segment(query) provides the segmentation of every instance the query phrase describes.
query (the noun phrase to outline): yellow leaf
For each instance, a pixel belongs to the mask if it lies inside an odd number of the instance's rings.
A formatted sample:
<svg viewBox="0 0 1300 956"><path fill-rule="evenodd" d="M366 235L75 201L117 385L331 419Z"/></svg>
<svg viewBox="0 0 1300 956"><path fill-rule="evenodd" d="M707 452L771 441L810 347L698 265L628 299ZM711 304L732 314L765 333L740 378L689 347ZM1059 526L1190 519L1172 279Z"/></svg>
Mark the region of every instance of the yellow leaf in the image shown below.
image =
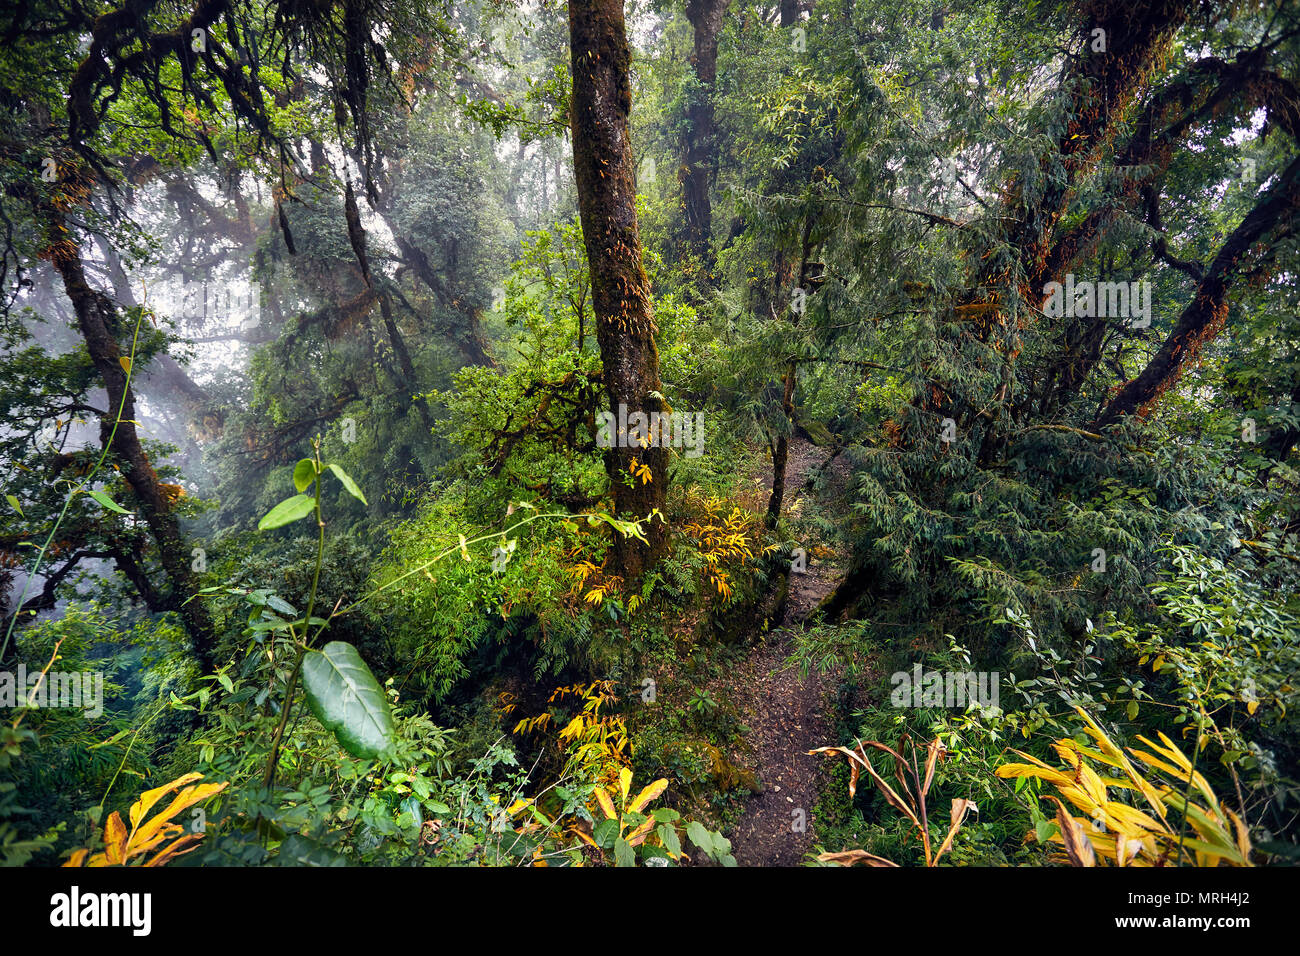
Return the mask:
<svg viewBox="0 0 1300 956"><path fill-rule="evenodd" d="M148 860L143 866L150 867L160 866L179 855L183 855L197 849L201 836L194 834L184 834Z"/></svg>
<svg viewBox="0 0 1300 956"><path fill-rule="evenodd" d="M169 820L177 813L214 795L227 787L227 781L217 784L202 784L184 788L172 801L165 810L156 815L152 819L136 830L131 839L132 847L129 852L133 855L154 844L153 839L164 826L173 826ZM143 844L140 848L136 849L136 844Z"/></svg>
<svg viewBox="0 0 1300 956"><path fill-rule="evenodd" d="M1150 816L1135 808L1112 801L1105 803L1103 809L1109 820L1109 824L1117 828L1136 833L1145 830L1161 833L1164 829L1160 823Z"/></svg>
<svg viewBox="0 0 1300 956"><path fill-rule="evenodd" d="M640 845L647 837L654 826L655 822L653 818L648 818L631 833L627 836L626 841L630 846L635 847Z"/></svg>
<svg viewBox="0 0 1300 956"><path fill-rule="evenodd" d="M640 812L651 802L663 793L668 787L668 780L661 778L644 788L631 803L628 808L633 811Z"/></svg>
<svg viewBox="0 0 1300 956"><path fill-rule="evenodd" d="M192 772L176 779L164 785L142 793L138 800L130 807L129 816L133 833L137 829L141 821L153 807L165 794L202 778L202 774Z"/></svg>
<svg viewBox="0 0 1300 956"><path fill-rule="evenodd" d="M599 805L608 819L616 819L617 815L611 798L607 792L601 787L595 787L595 796Z"/></svg>
<svg viewBox="0 0 1300 956"><path fill-rule="evenodd" d="M1255 700L1247 702L1247 710L1249 715L1254 715L1259 706L1259 702Z"/></svg>
<svg viewBox="0 0 1300 956"><path fill-rule="evenodd" d="M622 800L621 801L624 806L626 805L633 774L629 768L623 768L619 774L619 782Z"/></svg>
<svg viewBox="0 0 1300 956"><path fill-rule="evenodd" d="M582 716L580 715L573 718L560 733L561 740L576 736L581 733L583 726Z"/></svg>
<svg viewBox="0 0 1300 956"><path fill-rule="evenodd" d="M125 372L130 375L132 367L132 361L130 357L126 356L121 356L119 359L119 363Z"/></svg>
<svg viewBox="0 0 1300 956"><path fill-rule="evenodd" d="M123 864L125 858L128 832L119 814L114 810L107 819L104 830L105 853L108 863L115 865Z"/></svg>

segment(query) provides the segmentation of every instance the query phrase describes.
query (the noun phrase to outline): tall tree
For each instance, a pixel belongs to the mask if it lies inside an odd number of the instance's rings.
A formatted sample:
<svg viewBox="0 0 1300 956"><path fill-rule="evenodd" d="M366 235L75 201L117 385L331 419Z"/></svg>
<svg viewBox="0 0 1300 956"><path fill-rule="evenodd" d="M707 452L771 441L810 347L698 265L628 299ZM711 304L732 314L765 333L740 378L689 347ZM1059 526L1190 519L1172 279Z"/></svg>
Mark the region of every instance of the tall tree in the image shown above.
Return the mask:
<svg viewBox="0 0 1300 956"><path fill-rule="evenodd" d="M9 228L0 239L0 279L38 254L52 263L74 308L77 328L110 403L100 436L126 481L155 544L167 587L156 587L133 561L124 570L151 609L178 610L204 667L211 664L212 627L195 595L189 553L172 506L137 431L135 394L124 365L122 306L101 290L84 257L90 237L116 235L107 225L121 224L123 187L171 158L201 149L219 170L268 159L278 169L282 196L304 169L294 138L286 136L280 117L291 85L304 83L300 64L326 77L341 142L349 125L367 197L376 202L370 116L381 99L371 76L391 78L390 65L413 61L453 34L438 2L394 5L358 0L337 4L249 3L244 0L196 0L193 6L132 0L123 4L19 4L0 12L0 29L12 62L49 64L59 82L17 88L8 69L0 83L4 131L0 136L5 198L30 206L32 237ZM140 135L125 152L118 136L123 115ZM237 243L250 240L246 215L226 230ZM286 214L279 208L286 246L293 252ZM176 383L177 364L156 365ZM130 378L142 382L148 374L142 361ZM191 201L210 206L201 193L190 190ZM389 35L384 48L373 41L377 31ZM7 296L0 308L5 315L14 300Z"/></svg>
<svg viewBox="0 0 1300 956"><path fill-rule="evenodd" d="M716 167L716 133L714 99L714 86L717 76L718 43L724 15L731 0L686 0L686 15L693 29L694 48L690 61L695 77L695 84L688 99L682 158L681 177L684 195L684 238L688 249L705 263L706 271L711 265L711 248L712 220L710 190Z"/></svg>
<svg viewBox="0 0 1300 956"><path fill-rule="evenodd" d="M573 88L571 110L574 163L580 217L590 270L597 339L602 357L604 382L612 413L620 422L637 413L650 414L664 411L649 281L644 268L635 202L634 165L629 132L631 97L629 74L630 59L622 0L568 0ZM641 447L620 433L604 459L618 514L642 520L664 504L667 478L667 451L656 443ZM638 578L662 553L666 539L662 520L648 521L645 542L616 536L613 557L628 579ZM648 476L633 473L634 461L649 468Z"/></svg>
<svg viewBox="0 0 1300 956"><path fill-rule="evenodd" d="M78 243L69 231L61 209L53 202L45 211L48 224L46 254L60 277L65 291L74 308L77 325L107 394L107 414L100 419L100 444L115 456L156 544L158 559L170 587L165 594L152 594L152 587L141 581L141 593L153 611L176 611L185 623L197 661L206 670L213 668L215 633L203 602L191 600L196 591L189 550L173 510L174 500L164 488L142 444L136 426L135 394L129 383L127 361L117 341L122 331L121 317L113 302L88 284Z"/></svg>

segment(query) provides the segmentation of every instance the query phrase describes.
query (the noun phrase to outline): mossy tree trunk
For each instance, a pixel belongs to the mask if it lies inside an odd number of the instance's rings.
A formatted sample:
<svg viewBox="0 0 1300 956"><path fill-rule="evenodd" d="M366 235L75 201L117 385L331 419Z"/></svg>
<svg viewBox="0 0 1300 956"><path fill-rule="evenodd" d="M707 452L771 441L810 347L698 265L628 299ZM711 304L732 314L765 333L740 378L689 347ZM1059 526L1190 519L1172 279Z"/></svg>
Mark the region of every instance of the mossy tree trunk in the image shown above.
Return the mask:
<svg viewBox="0 0 1300 956"><path fill-rule="evenodd" d="M194 598L198 587L191 566L191 553L173 510L174 503L161 484L137 432L135 399L115 332L121 329L120 315L111 300L88 284L76 237L71 233L60 210L48 209L48 259L58 273L75 312L78 327L106 393L108 413L101 419L100 442L115 458L157 548L157 558L169 586L165 593L156 591L146 579L136 582L151 611L173 611L179 615L191 639L194 656L206 673L214 667L215 630L203 602ZM122 568L131 577L131 568Z"/></svg>
<svg viewBox="0 0 1300 956"><path fill-rule="evenodd" d="M689 100L680 174L683 188L685 223L684 239L687 250L701 259L705 278L712 267L711 237L712 223L710 191L716 165L716 129L714 103L714 87L717 75L718 39L729 0L686 0L686 14L693 31L693 52L690 60L698 85Z"/></svg>
<svg viewBox="0 0 1300 956"><path fill-rule="evenodd" d="M627 417L639 412L649 415L663 410L653 312L648 279L644 270L635 203L634 166L628 124L631 102L629 79L630 50L627 44L622 0L569 0L569 15L573 87L571 111L574 163L579 212L590 269L597 339L601 353L605 390L614 416L624 405ZM667 477L667 449L657 446L641 447L619 436L604 458L617 512L624 518L643 519L664 505ZM635 581L657 561L665 546L664 523L658 516L644 526L647 543L615 535L613 557L622 575ZM633 459L649 468L649 482L632 473Z"/></svg>

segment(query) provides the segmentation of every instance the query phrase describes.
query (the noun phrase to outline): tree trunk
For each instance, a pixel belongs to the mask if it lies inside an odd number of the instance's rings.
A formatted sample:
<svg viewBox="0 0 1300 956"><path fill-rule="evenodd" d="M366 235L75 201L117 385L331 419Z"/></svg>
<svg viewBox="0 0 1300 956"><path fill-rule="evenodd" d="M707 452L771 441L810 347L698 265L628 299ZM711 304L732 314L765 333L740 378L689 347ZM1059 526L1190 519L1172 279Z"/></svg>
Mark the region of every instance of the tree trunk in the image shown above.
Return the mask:
<svg viewBox="0 0 1300 956"><path fill-rule="evenodd" d="M1091 5L1082 29L1086 45L1067 81L1067 111L1071 119L1059 135L1054 151L1040 158L1042 192L1027 198L1016 182L1008 192L1016 219L1008 239L1017 250L1026 275L1026 300L1041 301L1043 284L1052 277L1046 272L1052 234L1065 213L1077 182L1096 164L1129 105L1143 89L1153 65L1164 55L1176 31L1188 17L1188 7L1177 0L1104 0ZM996 286L996 277L987 269L980 285ZM1058 162L1064 175L1050 172Z"/></svg>
<svg viewBox="0 0 1300 956"><path fill-rule="evenodd" d="M1097 419L1098 426L1112 425L1125 416L1144 412L1168 388L1175 383L1187 365L1194 361L1205 342L1214 338L1223 327L1229 308L1227 297L1232 287L1242 280L1247 269L1258 262L1261 251L1256 244L1273 232L1289 233L1295 229L1300 206L1300 158L1288 166L1279 179L1224 242L1198 284L1193 296L1160 348L1140 374L1121 388Z"/></svg>
<svg viewBox="0 0 1300 956"><path fill-rule="evenodd" d="M686 14L694 33L694 50L690 62L700 87L688 101L685 140L683 144L681 178L684 196L685 226L684 240L689 252L699 257L707 270L711 267L711 242L712 230L710 192L716 161L716 134L713 95L717 72L718 39L724 15L731 0L686 0Z"/></svg>
<svg viewBox="0 0 1300 956"><path fill-rule="evenodd" d="M146 397L154 393L161 399L181 406L188 422L197 420L212 402L205 389L193 381L184 367L168 353L163 352L154 356L148 365L137 370L135 378ZM119 306L134 308L139 306L120 256L111 242L101 241L114 296ZM186 450L187 454L199 452L197 446L191 442L192 447Z"/></svg>
<svg viewBox="0 0 1300 956"><path fill-rule="evenodd" d="M628 124L631 102L629 79L630 52L626 39L622 0L568 0L573 88L571 107L574 165L579 211L590 270L597 340L601 351L605 389L616 421L622 405L626 416L662 412L661 386L649 283L644 269L635 204L633 159ZM629 447L628 435L615 435L614 447L607 450L605 460L617 513L626 518L643 519L665 503L668 451L658 445ZM648 544L614 535L613 556L626 578L634 580L655 563L665 547L664 522L657 517L644 528ZM649 483L631 473L633 459L649 467Z"/></svg>
<svg viewBox="0 0 1300 956"><path fill-rule="evenodd" d="M1177 0L1101 0L1088 6L1081 28L1085 46L1074 60L1062 86L1062 112L1070 118L1057 135L1054 147L1040 156L1038 175L1027 180L1042 183L1042 189L1025 189L1025 177L1015 177L1003 188L1002 221L1010 224L1001 241L1015 250L1017 263L1011 274L1018 276L1021 295L1026 302L1042 303L1044 284L1053 277L1049 270L1059 264L1060 249L1053 256L1052 239L1080 180L1097 164L1129 106L1143 89L1154 65L1164 56L1177 29L1188 17L1188 7ZM1006 264L999 256L988 256L961 302L962 307L989 306L987 311L975 313L975 334L985 342L1008 319L995 293L1008 274Z"/></svg>
<svg viewBox="0 0 1300 956"><path fill-rule="evenodd" d="M789 443L788 434L783 433L778 436L773 451L773 486L766 515L766 526L770 529L775 527L779 521L785 490ZM792 402L796 376L796 364L791 360L787 364L783 381L782 410L788 425L792 428L794 411Z"/></svg>
<svg viewBox="0 0 1300 956"><path fill-rule="evenodd" d="M135 399L121 361L123 357L113 331L118 326L118 316L112 302L89 286L75 236L70 233L61 214L52 207L48 209L48 256L62 279L66 294L72 302L80 331L108 397L108 413L100 422L101 443L114 454L158 549L158 558L171 587L163 607L180 615L193 644L193 652L204 672L213 669L215 634L205 606L192 598L197 590L191 568L191 555L172 510L172 501L165 492L143 448L136 429Z"/></svg>
<svg viewBox="0 0 1300 956"><path fill-rule="evenodd" d="M1070 234L1054 249L1053 244L1079 182L1094 168L1109 147L1132 102L1145 88L1151 71L1167 51L1178 28L1186 21L1190 8L1176 0L1099 0L1086 6L1080 29L1084 47L1073 61L1061 87L1061 112L1070 118L1059 131L1052 149L1040 155L1038 175L1012 178L1004 187L1000 219L1008 225L1000 240L1014 251L1014 263L1009 267L1001 256L980 256L982 263L966 292L959 298L958 310L968 310L976 339L988 342L997 330L1014 334L1008 323L1010 313L998 292L1009 276L1015 279L1024 302L1040 304L1051 269L1082 253L1087 236ZM963 400L960 405L943 385L933 381L917 404L939 416L952 416L962 429L989 410L987 402ZM1006 357L1008 375L1019 354L1019 335L1007 334L999 349ZM990 455L1006 436L990 430L981 453ZM1101 223L1099 219L1086 224L1089 232ZM1026 183L1041 183L1043 187L1026 189ZM998 395L1005 396L1005 381Z"/></svg>
<svg viewBox="0 0 1300 956"><path fill-rule="evenodd" d="M792 355L786 364L783 377L782 413L785 419L786 431L779 435L773 449L773 485L766 516L766 526L774 529L779 520L785 491L788 456L789 434L794 430L794 412L793 397L797 379L797 363ZM810 257L813 249L812 236L812 216L805 216L801 239L801 256L798 277L798 288L806 290ZM800 325L801 313L788 306L786 313L793 329Z"/></svg>

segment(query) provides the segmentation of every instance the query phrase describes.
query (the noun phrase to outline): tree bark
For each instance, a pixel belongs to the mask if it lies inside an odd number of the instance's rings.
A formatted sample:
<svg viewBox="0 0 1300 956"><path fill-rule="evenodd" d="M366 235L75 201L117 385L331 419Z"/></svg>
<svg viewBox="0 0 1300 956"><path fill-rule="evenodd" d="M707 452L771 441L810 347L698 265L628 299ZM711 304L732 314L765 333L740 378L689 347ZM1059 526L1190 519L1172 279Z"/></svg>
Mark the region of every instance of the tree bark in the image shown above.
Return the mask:
<svg viewBox="0 0 1300 956"><path fill-rule="evenodd" d="M785 491L789 441L789 434L794 428L794 412L793 397L797 379L797 362L792 355L787 361L783 376L782 410L787 430L779 435L773 448L773 486L766 515L766 526L774 529L779 520ZM812 216L805 216L801 239L801 256L798 277L798 288L805 289L807 285L809 263L812 252ZM802 315L788 306L786 312L793 330L798 327Z"/></svg>
<svg viewBox="0 0 1300 956"><path fill-rule="evenodd" d="M623 405L627 415L662 412L661 385L649 283L644 269L635 202L634 169L628 122L631 105L629 78L630 52L626 38L622 0L568 0L573 88L571 107L574 164L579 212L590 270L597 339L601 353L605 390L616 421ZM615 509L622 516L640 521L664 505L667 479L667 450L656 443L647 447L631 446L626 435L615 435L614 447L607 450L604 463L612 486ZM656 518L645 525L646 543L615 534L612 554L626 578L636 580L658 560L666 544L663 519ZM633 460L650 468L648 483L631 473Z"/></svg>
<svg viewBox="0 0 1300 956"><path fill-rule="evenodd" d="M48 256L63 282L64 288L74 308L78 326L108 397L108 414L101 419L101 443L114 454L157 546L158 558L171 587L162 606L179 614L191 639L195 657L204 671L212 670L215 633L205 606L199 600L190 600L197 590L190 563L190 553L172 510L172 504L144 450L136 428L135 398L121 361L123 357L113 331L118 325L118 315L110 299L89 287L75 236L69 232L61 212L48 206Z"/></svg>
<svg viewBox="0 0 1300 956"><path fill-rule="evenodd" d="M1000 256L988 257L961 303L965 306L985 304L993 307L976 319L976 334L983 341L1007 318L993 296L1009 274L1016 277L1022 297L1028 302L1042 302L1042 287L1051 276L1048 270L1059 265L1060 250L1053 256L1052 239L1067 210L1076 185L1109 146L1127 109L1146 85L1147 77L1190 12L1180 0L1102 0L1089 4L1080 30L1085 42L1065 80L1063 110L1070 118L1058 135L1053 149L1040 156L1037 178L1044 188L1026 190L1026 183L1018 177L1006 184L1002 220L1010 223L1002 241L1014 249L1017 261L1010 271Z"/></svg>
<svg viewBox="0 0 1300 956"><path fill-rule="evenodd" d="M1158 351L1139 375L1124 385L1102 412L1097 421L1098 426L1114 425L1121 417L1145 411L1168 388L1175 383L1188 364L1194 361L1204 343L1218 334L1226 320L1228 308L1227 295L1258 254L1257 244L1272 232L1293 232L1300 209L1300 159L1295 159L1286 169L1275 184L1225 241L1197 286L1193 296Z"/></svg>
<svg viewBox="0 0 1300 956"><path fill-rule="evenodd" d="M724 15L731 0L686 0L686 15L693 29L694 48L690 63L700 87L690 98L687 108L687 122L682 158L681 178L684 196L685 226L684 241L690 252L699 257L707 269L711 268L711 244L712 229L710 190L715 173L716 157L716 129L713 97L717 71L718 39Z"/></svg>
<svg viewBox="0 0 1300 956"><path fill-rule="evenodd" d="M1092 5L1084 25L1085 49L1068 81L1068 113L1072 118L1060 134L1054 152L1041 158L1041 179L1046 184L1040 195L1027 203L1018 183L1011 191L1018 216L1008 240L1017 249L1026 274L1027 298L1033 301L1049 277L1043 268L1049 260L1050 238L1067 209L1068 202L1079 179L1098 160L1130 104L1146 85L1147 77L1188 15L1187 5L1177 0L1106 0ZM1058 162L1064 175L1053 175L1052 166ZM1104 41L1105 49L1095 49L1098 38Z"/></svg>

